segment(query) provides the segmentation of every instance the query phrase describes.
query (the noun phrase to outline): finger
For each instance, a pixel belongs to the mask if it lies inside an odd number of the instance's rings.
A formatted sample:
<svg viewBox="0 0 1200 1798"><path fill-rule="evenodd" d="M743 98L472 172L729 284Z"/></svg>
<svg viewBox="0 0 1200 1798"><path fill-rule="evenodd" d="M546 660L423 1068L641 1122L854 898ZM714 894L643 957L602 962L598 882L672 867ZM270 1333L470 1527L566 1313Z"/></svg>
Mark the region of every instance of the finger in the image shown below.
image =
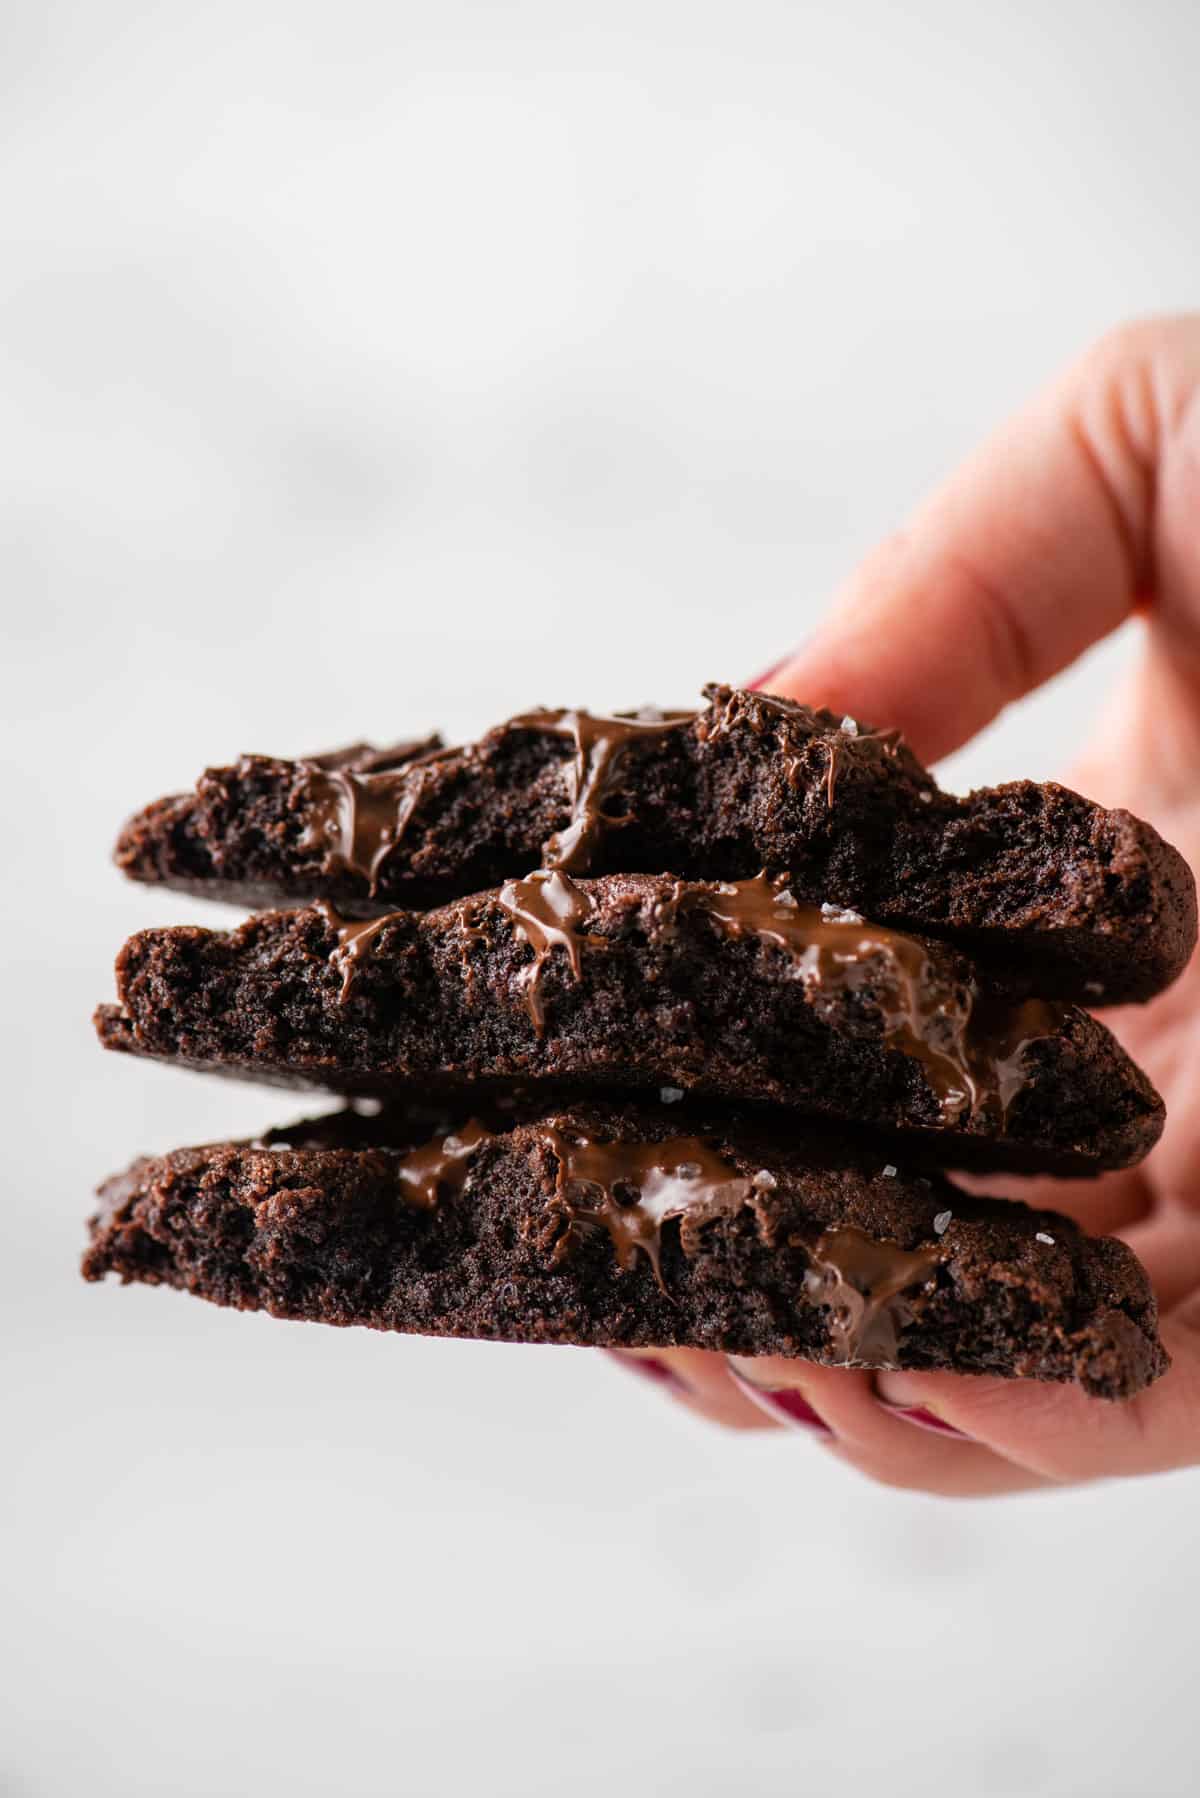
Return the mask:
<svg viewBox="0 0 1200 1798"><path fill-rule="evenodd" d="M730 1357L730 1372L749 1397L783 1427L812 1430L814 1420L828 1432L827 1448L879 1484L949 1496L987 1496L1045 1485L1043 1477L1010 1463L931 1420L886 1408L879 1402L872 1373L777 1357Z"/></svg>
<svg viewBox="0 0 1200 1798"><path fill-rule="evenodd" d="M1161 1334L1174 1363L1166 1375L1131 1400L1114 1403L1088 1397L1079 1387L937 1374L883 1373L877 1378L880 1395L887 1403L926 1411L1021 1468L1059 1482L1160 1472L1200 1463L1200 1295L1195 1295L1166 1318Z"/></svg>
<svg viewBox="0 0 1200 1798"><path fill-rule="evenodd" d="M1074 1220L1091 1235L1127 1233L1150 1214L1154 1200L1141 1168L1119 1170L1088 1179L1067 1180L1038 1176L954 1174L954 1183L969 1192L1020 1202L1035 1209L1063 1214Z"/></svg>
<svg viewBox="0 0 1200 1798"><path fill-rule="evenodd" d="M1200 1225L1193 1205L1166 1200L1144 1221L1120 1233L1141 1263L1149 1276L1161 1313L1165 1316L1183 1304L1191 1294L1200 1292Z"/></svg>
<svg viewBox="0 0 1200 1798"><path fill-rule="evenodd" d="M907 529L878 549L848 582L816 637L769 676L770 690L902 729L919 754L933 761L966 741L1008 703L1044 682L1117 626L1166 579L1199 583L1171 533L1165 541L1157 527L1156 495L1183 491L1170 516L1185 515L1189 495L1200 500L1200 465L1185 450L1167 455L1179 433L1200 438L1200 418L1191 402L1200 390L1200 316L1127 326L1104 340L970 458L916 514ZM1200 642L1200 621L1174 605L1163 612L1183 634Z"/></svg>
<svg viewBox="0 0 1200 1798"><path fill-rule="evenodd" d="M762 1431L772 1427L771 1421L743 1395L729 1375L722 1356L701 1351L660 1349L644 1350L611 1349L604 1352L612 1362L669 1399L729 1429Z"/></svg>

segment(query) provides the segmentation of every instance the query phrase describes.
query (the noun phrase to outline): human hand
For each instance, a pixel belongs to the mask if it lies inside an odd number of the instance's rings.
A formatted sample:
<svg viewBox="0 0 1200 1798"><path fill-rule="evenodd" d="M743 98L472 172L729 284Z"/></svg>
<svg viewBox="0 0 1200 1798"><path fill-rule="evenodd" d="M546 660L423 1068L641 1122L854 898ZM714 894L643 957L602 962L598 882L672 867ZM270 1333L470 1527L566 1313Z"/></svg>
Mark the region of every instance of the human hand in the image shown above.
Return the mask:
<svg viewBox="0 0 1200 1798"><path fill-rule="evenodd" d="M1141 656L1066 779L1090 797L1143 816L1200 868L1200 348L1200 315L1128 325L1103 340L962 466L901 533L880 545L848 583L816 636L753 684L902 731L925 761L943 757L1137 611L1146 623ZM865 1473L886 1484L946 1494L980 1495L1200 1464L1200 960L1195 958L1177 984L1152 1002L1105 1018L1166 1100L1169 1121L1162 1142L1144 1164L1082 1187L1011 1180L994 1188L1073 1215L1092 1232L1122 1235L1147 1267L1158 1297L1172 1371L1127 1404L1104 1404L1071 1387L951 1375L833 1369L787 1358L738 1360L686 1350L622 1356L691 1406L732 1427L798 1426Z"/></svg>

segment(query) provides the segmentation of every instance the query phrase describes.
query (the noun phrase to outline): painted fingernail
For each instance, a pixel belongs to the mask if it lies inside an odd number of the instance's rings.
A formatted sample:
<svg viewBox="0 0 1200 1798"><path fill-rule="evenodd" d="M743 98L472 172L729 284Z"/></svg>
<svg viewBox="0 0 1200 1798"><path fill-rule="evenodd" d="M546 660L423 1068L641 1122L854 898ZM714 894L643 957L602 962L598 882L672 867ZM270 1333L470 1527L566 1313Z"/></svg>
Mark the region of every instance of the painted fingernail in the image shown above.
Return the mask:
<svg viewBox="0 0 1200 1798"><path fill-rule="evenodd" d="M632 1354L618 1349L605 1349L605 1353L629 1371L636 1373L668 1390L690 1395L692 1388L665 1362L656 1358Z"/></svg>
<svg viewBox="0 0 1200 1798"><path fill-rule="evenodd" d="M746 1377L730 1364L728 1370L731 1378L742 1394L773 1420L791 1428L805 1429L825 1436L830 1436L834 1433L798 1390L787 1388L773 1389L760 1386Z"/></svg>
<svg viewBox="0 0 1200 1798"><path fill-rule="evenodd" d="M769 666L765 671L746 683L748 690L756 691L764 689L767 684L786 664L790 657L784 657Z"/></svg>
<svg viewBox="0 0 1200 1798"><path fill-rule="evenodd" d="M880 1403L890 1414L926 1431L966 1441L973 1440L966 1433L951 1425L931 1412L921 1407L907 1407L889 1404L886 1400L880 1399Z"/></svg>

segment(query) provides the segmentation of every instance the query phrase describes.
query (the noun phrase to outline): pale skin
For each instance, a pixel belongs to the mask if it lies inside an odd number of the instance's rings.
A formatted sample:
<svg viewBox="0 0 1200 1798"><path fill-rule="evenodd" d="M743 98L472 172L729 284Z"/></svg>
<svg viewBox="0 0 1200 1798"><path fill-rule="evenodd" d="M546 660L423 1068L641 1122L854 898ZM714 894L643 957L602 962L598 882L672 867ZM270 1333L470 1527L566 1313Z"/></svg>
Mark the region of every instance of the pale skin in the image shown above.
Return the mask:
<svg viewBox="0 0 1200 1798"><path fill-rule="evenodd" d="M816 636L755 684L882 725L897 725L927 763L950 752L1134 614L1144 620L1139 656L1065 780L1089 796L1145 817L1200 870L1200 314L1128 325L1106 337L960 467L899 534L880 546L846 584ZM983 1495L1163 1471L1200 1463L1200 957L1151 1004L1106 1013L1105 1019L1165 1098L1169 1122L1160 1144L1141 1167L1090 1183L1008 1182L992 1187L1071 1214L1091 1231L1117 1233L1133 1247L1153 1279L1172 1369L1130 1403L1088 1399L1075 1387L976 1377L832 1369L783 1358L736 1361L692 1351L653 1351L663 1391L734 1430L795 1427L817 1446L883 1484L946 1495ZM787 1423L805 1404L820 1423Z"/></svg>

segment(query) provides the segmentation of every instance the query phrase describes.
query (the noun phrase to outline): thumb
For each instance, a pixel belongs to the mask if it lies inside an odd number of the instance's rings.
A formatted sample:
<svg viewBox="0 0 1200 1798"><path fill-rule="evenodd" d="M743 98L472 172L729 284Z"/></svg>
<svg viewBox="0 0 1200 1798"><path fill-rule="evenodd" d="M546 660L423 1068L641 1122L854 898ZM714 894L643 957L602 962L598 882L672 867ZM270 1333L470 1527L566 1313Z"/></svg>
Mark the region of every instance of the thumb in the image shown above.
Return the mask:
<svg viewBox="0 0 1200 1798"><path fill-rule="evenodd" d="M1165 1318L1160 1334L1173 1362L1165 1376L1130 1400L1114 1404L1090 1397L1077 1387L887 1371L877 1375L876 1391L887 1404L927 1412L1016 1466L1052 1480L1069 1482L1158 1472L1200 1464L1200 1297L1194 1296Z"/></svg>
<svg viewBox="0 0 1200 1798"><path fill-rule="evenodd" d="M918 754L932 762L959 746L1008 704L1056 674L1153 596L1159 579L1154 510L1162 463L1200 384L1200 315L1128 325L1102 340L1056 383L977 451L917 513L907 528L875 551L842 589L818 635L759 682L775 692L903 730Z"/></svg>

